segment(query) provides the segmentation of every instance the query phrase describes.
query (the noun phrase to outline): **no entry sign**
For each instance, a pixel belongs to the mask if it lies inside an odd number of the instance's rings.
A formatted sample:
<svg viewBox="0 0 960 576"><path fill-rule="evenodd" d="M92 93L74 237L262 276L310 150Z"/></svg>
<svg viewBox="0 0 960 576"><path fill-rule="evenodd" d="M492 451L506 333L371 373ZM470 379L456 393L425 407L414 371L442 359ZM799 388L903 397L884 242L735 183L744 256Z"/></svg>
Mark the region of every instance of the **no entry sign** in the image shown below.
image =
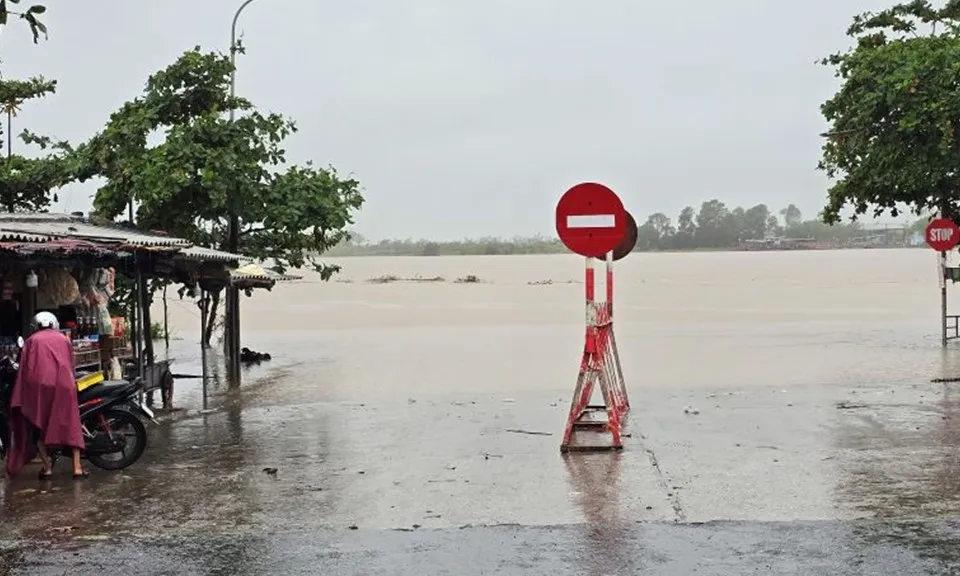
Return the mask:
<svg viewBox="0 0 960 576"><path fill-rule="evenodd" d="M938 218L931 221L927 226L925 232L926 243L933 249L940 252L948 251L957 246L960 241L960 227L950 219L942 218Z"/></svg>
<svg viewBox="0 0 960 576"><path fill-rule="evenodd" d="M568 190L556 204L556 228L558 235L565 246L575 253L583 256L601 258L618 247L625 234L627 226L627 215L621 200L612 190L601 184L595 183L581 183Z"/></svg>

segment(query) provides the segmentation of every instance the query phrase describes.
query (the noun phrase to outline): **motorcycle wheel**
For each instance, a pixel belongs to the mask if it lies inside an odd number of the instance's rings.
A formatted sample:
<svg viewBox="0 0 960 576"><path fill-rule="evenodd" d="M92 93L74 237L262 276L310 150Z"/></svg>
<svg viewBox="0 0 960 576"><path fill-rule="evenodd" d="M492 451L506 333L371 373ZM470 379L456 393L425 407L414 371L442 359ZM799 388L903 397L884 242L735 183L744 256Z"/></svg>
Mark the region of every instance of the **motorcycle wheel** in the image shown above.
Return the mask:
<svg viewBox="0 0 960 576"><path fill-rule="evenodd" d="M112 408L104 411L103 416L107 422L111 434L119 434L127 437L127 445L123 451L104 454L88 454L87 459L95 466L104 470L120 470L128 467L137 461L145 451L147 440L146 428L136 415L126 410ZM100 419L97 416L87 429L96 430L98 434L104 432ZM131 441L135 442L134 446L130 446Z"/></svg>

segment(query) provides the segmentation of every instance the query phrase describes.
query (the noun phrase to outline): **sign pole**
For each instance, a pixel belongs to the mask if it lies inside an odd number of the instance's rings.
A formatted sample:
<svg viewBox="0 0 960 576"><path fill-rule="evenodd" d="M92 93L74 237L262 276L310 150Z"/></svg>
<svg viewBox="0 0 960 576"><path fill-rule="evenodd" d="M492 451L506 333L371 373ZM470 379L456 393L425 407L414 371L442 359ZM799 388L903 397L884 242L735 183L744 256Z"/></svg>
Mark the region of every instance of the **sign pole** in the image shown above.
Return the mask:
<svg viewBox="0 0 960 576"><path fill-rule="evenodd" d="M595 275L594 258L587 256L585 259L585 304L586 302L585 312L586 326L588 331L595 323Z"/></svg>
<svg viewBox="0 0 960 576"><path fill-rule="evenodd" d="M940 254L940 285L941 307L942 346L944 348L946 348L948 339L947 334L947 313L948 309L947 302L946 272L947 264L947 252L943 250Z"/></svg>
<svg viewBox="0 0 960 576"><path fill-rule="evenodd" d="M947 270L947 252L955 248L960 242L960 228L953 220L943 217L947 210L941 209L941 216L930 221L925 230L925 239L928 246L934 250L940 253L939 270L939 282L941 301L941 341L942 347L946 348L948 340L948 320L946 274Z"/></svg>

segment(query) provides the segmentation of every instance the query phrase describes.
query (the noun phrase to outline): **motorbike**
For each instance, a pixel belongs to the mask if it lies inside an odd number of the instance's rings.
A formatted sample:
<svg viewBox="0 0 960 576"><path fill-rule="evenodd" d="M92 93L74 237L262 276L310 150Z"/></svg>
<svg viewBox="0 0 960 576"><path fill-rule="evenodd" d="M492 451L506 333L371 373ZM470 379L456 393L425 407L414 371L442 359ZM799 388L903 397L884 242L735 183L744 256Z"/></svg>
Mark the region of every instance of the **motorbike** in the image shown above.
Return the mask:
<svg viewBox="0 0 960 576"><path fill-rule="evenodd" d="M129 380L109 381L99 380L78 391L78 407L85 445L81 456L95 466L105 470L119 470L129 467L139 459L146 449L147 439L146 428L137 413L156 423L152 411L138 400L144 386L142 379L137 377ZM9 427L6 417L19 364L19 352L23 346L23 339L19 338L17 358L4 357L0 361L0 454L4 457L9 443ZM52 451L51 458L70 457L70 449Z"/></svg>

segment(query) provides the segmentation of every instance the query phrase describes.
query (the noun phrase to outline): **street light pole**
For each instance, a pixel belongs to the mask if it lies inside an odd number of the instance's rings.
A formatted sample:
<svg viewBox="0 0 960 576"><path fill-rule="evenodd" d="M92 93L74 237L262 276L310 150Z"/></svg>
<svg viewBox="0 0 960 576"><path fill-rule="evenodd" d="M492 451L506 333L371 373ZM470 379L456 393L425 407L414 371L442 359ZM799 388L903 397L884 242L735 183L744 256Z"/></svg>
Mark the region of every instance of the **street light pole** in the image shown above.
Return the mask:
<svg viewBox="0 0 960 576"><path fill-rule="evenodd" d="M232 379L239 383L239 353L240 349L239 298L239 290L232 286L227 286L225 308L225 345ZM230 42L230 58L231 64L230 87L230 98L235 97L237 40L236 35L237 22L243 10L255 0L245 0L236 11L232 20ZM232 253L239 253L239 221L235 206L235 198L229 202L228 251ZM235 118L235 108L231 106L229 112L229 117L231 124Z"/></svg>

